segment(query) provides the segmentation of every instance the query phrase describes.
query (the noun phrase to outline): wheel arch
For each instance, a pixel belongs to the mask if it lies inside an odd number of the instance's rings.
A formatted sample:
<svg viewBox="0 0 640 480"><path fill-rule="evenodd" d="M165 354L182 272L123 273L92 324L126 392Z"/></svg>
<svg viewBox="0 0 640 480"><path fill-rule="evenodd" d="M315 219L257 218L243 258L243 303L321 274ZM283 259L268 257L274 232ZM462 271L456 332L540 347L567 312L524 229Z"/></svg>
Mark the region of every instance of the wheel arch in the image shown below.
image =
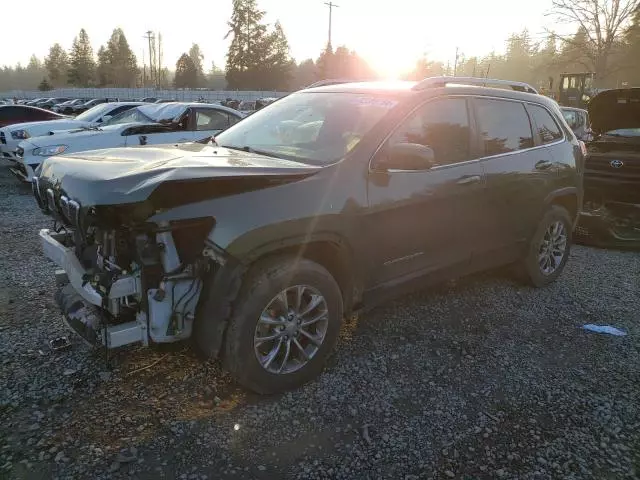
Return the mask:
<svg viewBox="0 0 640 480"><path fill-rule="evenodd" d="M345 316L350 314L355 304L359 303L361 294L360 279L356 265L354 254L350 244L341 236L331 233L321 233L311 238L302 238L296 237L264 245L250 252L243 262L249 268L260 262L279 256L288 256L308 259L324 267L333 277L339 286L343 299Z"/></svg>
<svg viewBox="0 0 640 480"><path fill-rule="evenodd" d="M557 205L566 209L569 213L572 220L575 226L581 206L579 200L579 190L575 187L567 187L551 192L547 197L545 201L546 205Z"/></svg>
<svg viewBox="0 0 640 480"><path fill-rule="evenodd" d="M354 268L356 264L351 247L342 237L332 234L316 235L312 238L291 238L286 240L263 245L253 250L241 259L228 256L219 248L213 249L222 262L205 281L205 288L209 293L198 305L194 336L205 335L211 340L204 349L201 344L199 350L206 358L217 357L225 340L226 332L234 303L240 291L243 281L252 269L262 263L284 256L303 258L313 261L324 267L335 279L342 295L344 316L349 316L356 305L360 302L362 289L357 270Z"/></svg>

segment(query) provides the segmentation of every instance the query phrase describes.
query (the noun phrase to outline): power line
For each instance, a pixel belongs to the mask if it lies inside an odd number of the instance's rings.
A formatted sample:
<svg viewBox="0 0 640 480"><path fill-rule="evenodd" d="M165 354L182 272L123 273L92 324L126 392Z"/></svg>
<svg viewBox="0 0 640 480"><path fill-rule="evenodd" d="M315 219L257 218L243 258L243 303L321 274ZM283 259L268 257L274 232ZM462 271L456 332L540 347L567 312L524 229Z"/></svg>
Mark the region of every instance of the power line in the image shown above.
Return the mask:
<svg viewBox="0 0 640 480"><path fill-rule="evenodd" d="M332 48L332 11L334 7L338 7L340 6L335 4L330 1L331 2L325 2L325 3L329 8L329 16L328 37L328 42L327 44L328 48Z"/></svg>

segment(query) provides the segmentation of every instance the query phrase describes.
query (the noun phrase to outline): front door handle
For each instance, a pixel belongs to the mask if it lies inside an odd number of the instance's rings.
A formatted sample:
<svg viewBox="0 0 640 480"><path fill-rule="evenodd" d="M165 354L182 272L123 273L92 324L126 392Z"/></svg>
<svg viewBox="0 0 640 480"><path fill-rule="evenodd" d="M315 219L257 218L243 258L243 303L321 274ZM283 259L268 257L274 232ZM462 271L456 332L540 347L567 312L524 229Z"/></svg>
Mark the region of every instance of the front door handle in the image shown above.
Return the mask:
<svg viewBox="0 0 640 480"><path fill-rule="evenodd" d="M457 181L457 184L463 185L467 185L476 183L480 182L481 178L481 176L477 175L472 175L474 176L469 176L463 177Z"/></svg>
<svg viewBox="0 0 640 480"><path fill-rule="evenodd" d="M544 170L548 169L552 166L552 162L541 160L542 161L538 161L535 165L535 168L539 170Z"/></svg>

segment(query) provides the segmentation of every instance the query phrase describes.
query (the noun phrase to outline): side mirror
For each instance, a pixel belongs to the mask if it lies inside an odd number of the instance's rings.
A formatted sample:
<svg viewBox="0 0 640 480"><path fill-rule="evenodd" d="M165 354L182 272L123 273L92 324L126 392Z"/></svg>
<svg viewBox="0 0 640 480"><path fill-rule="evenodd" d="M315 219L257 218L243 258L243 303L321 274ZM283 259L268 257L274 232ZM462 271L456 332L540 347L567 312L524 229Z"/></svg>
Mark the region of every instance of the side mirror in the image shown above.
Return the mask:
<svg viewBox="0 0 640 480"><path fill-rule="evenodd" d="M102 118L102 122L106 122L112 118L114 116L110 115L104 115Z"/></svg>
<svg viewBox="0 0 640 480"><path fill-rule="evenodd" d="M432 148L424 145L412 143L398 143L386 149L386 155L376 164L377 169L385 171L392 170L413 170L415 171L428 170L436 165L435 158L435 154Z"/></svg>

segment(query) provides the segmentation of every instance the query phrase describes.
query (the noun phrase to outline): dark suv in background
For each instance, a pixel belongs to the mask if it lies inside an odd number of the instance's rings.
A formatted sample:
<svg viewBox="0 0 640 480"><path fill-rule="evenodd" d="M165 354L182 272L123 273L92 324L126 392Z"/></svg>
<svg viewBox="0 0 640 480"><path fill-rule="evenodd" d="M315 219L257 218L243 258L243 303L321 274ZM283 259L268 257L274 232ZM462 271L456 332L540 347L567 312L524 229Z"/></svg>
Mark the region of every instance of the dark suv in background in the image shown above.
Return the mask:
<svg viewBox="0 0 640 480"><path fill-rule="evenodd" d="M489 268L515 264L530 284L540 287L554 281L563 270L569 254L573 229L582 199L582 150L556 103L525 84L485 79L442 77L420 82L337 84L292 93L219 134L212 143L101 150L48 158L32 186L39 205L65 229L39 232L45 254L66 271L57 273L62 287L57 297L67 322L87 340L106 349L137 342L147 345L191 338L206 357L218 357L243 385L262 393L290 389L318 375L336 342L343 317L411 288Z"/></svg>

